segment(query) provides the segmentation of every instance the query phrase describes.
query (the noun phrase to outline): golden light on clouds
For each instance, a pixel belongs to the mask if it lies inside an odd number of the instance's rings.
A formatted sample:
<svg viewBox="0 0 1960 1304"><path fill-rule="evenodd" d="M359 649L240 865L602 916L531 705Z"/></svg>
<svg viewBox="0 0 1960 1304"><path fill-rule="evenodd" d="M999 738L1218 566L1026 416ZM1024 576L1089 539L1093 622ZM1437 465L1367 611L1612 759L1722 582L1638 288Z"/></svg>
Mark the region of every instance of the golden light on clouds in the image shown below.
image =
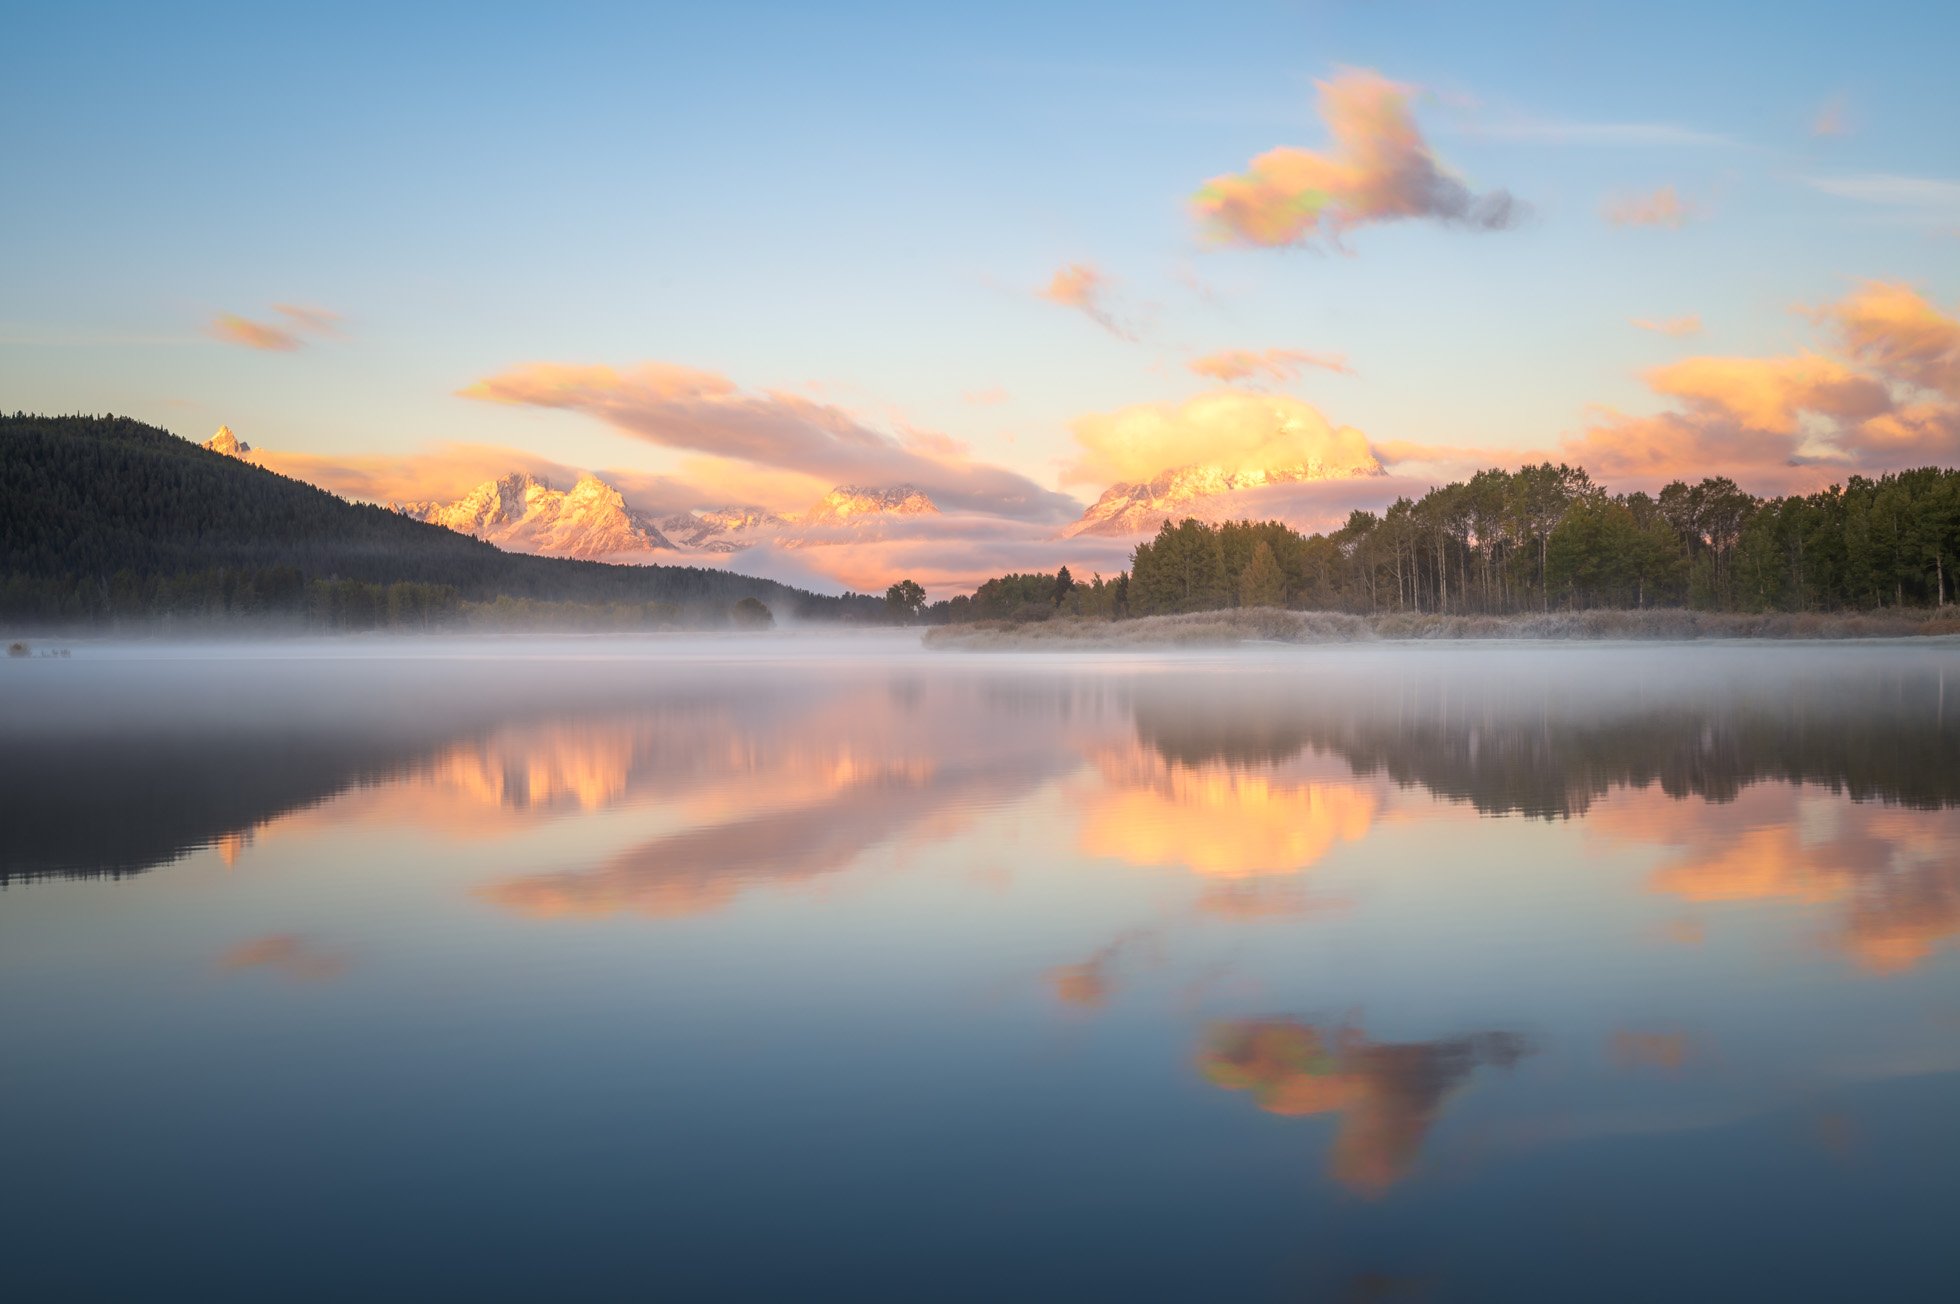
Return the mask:
<svg viewBox="0 0 1960 1304"><path fill-rule="evenodd" d="M1078 452L1062 473L1066 483L1144 482L1166 470L1196 464L1236 474L1315 466L1334 476L1379 474L1382 467L1360 430L1331 424L1313 405L1292 397L1225 390L1201 395L1183 402L1142 404L1077 419L1073 426Z"/></svg>

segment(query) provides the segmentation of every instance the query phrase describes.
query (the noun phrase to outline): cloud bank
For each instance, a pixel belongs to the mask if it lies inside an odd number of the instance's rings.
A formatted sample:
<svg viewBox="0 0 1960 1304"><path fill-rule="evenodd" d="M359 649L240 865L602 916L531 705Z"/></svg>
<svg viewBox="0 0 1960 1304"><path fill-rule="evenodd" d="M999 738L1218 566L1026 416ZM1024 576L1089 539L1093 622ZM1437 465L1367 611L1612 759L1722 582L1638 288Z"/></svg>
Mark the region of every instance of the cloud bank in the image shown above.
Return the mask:
<svg viewBox="0 0 1960 1304"><path fill-rule="evenodd" d="M725 377L702 370L658 362L622 369L607 366L536 363L516 367L467 386L461 395L486 402L579 412L650 443L760 467L802 474L830 484L917 485L946 510L981 512L1030 521L1062 521L1078 513L1081 505L1014 472L969 460L955 440L921 431L895 435L872 429L841 408L782 391L745 392Z"/></svg>

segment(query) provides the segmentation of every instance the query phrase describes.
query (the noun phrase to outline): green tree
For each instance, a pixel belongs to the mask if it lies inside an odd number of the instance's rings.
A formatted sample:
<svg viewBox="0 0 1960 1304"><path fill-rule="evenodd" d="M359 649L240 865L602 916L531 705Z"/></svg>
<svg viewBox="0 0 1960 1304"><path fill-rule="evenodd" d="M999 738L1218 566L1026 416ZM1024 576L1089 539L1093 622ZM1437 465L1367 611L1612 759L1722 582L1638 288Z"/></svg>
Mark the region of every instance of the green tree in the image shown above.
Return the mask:
<svg viewBox="0 0 1960 1304"><path fill-rule="evenodd" d="M1286 602L1286 589L1285 576L1269 543L1262 539L1255 545L1250 561L1240 575L1238 587L1239 603L1240 607L1283 607Z"/></svg>
<svg viewBox="0 0 1960 1304"><path fill-rule="evenodd" d="M914 581L908 578L892 584L885 593L885 602L890 613L899 621L909 621L915 618L925 605L926 594L922 587Z"/></svg>

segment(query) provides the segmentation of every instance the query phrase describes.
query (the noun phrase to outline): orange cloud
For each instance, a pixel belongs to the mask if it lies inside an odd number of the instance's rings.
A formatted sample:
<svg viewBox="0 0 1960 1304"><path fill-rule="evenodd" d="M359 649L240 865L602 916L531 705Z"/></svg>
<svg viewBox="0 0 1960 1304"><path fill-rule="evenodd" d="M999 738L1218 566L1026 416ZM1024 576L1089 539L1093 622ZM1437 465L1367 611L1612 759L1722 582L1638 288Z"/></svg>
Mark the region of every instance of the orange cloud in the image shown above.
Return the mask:
<svg viewBox="0 0 1960 1304"><path fill-rule="evenodd" d="M1171 468L1203 464L1234 474L1317 466L1330 476L1379 474L1380 466L1365 437L1352 427L1333 427L1314 406L1287 396L1218 391L1177 403L1139 404L1110 413L1084 416L1072 425L1079 453L1063 470L1064 483L1143 482Z"/></svg>
<svg viewBox="0 0 1960 1304"><path fill-rule="evenodd" d="M1800 414L1814 413L1852 422L1876 415L1891 407L1890 393L1882 383L1829 358L1807 353L1784 358L1693 357L1648 371L1646 379L1655 392L1684 399L1696 406L1730 416L1747 428L1785 435L1797 433Z"/></svg>
<svg viewBox="0 0 1960 1304"><path fill-rule="evenodd" d="M1109 305L1110 282L1107 276L1092 266L1085 264L1071 264L1057 271L1045 288L1037 292L1039 297L1060 305L1078 310L1104 329L1122 339L1135 340L1134 333L1116 319Z"/></svg>
<svg viewBox="0 0 1960 1304"><path fill-rule="evenodd" d="M1681 199L1672 185L1665 185L1650 194L1622 196L1608 202L1602 209L1602 215L1614 226L1637 226L1679 228L1697 214L1693 207Z"/></svg>
<svg viewBox="0 0 1960 1304"><path fill-rule="evenodd" d="M219 313L207 329L212 336L223 341L262 351L295 351L301 347L301 342L295 334L278 326L261 323L230 313Z"/></svg>
<svg viewBox="0 0 1960 1304"><path fill-rule="evenodd" d="M1824 318L1835 326L1847 354L1886 376L1960 400L1960 320L1937 309L1909 286L1868 280L1837 304L1825 310Z"/></svg>
<svg viewBox="0 0 1960 1304"><path fill-rule="evenodd" d="M337 457L254 448L247 459L278 473L318 485L352 499L375 502L449 500L484 482L521 470L555 483L576 483L579 471L521 449L487 445L445 444L403 455L350 455Z"/></svg>
<svg viewBox="0 0 1960 1304"><path fill-rule="evenodd" d="M1697 335L1702 332L1703 324L1698 314L1691 314L1663 320L1633 319L1631 323L1637 328L1675 338Z"/></svg>
<svg viewBox="0 0 1960 1304"><path fill-rule="evenodd" d="M1323 235L1337 245L1345 232L1368 224L1424 218L1491 231L1516 223L1522 207L1503 189L1477 195L1439 164L1407 108L1410 89L1368 70L1349 70L1318 84L1318 109L1333 143L1326 152L1281 146L1254 158L1245 173L1214 178L1199 191L1192 204L1199 219L1216 237L1227 242L1266 247L1306 244Z"/></svg>
<svg viewBox="0 0 1960 1304"><path fill-rule="evenodd" d="M943 508L975 511L1028 520L1067 520L1079 511L1079 504L1011 471L971 461L945 437L916 433L897 436L872 429L842 409L783 391L748 394L722 375L670 363L649 363L621 370L606 366L536 363L516 367L465 387L462 396L489 402L579 412L654 444L818 478L830 484L918 485Z"/></svg>
<svg viewBox="0 0 1960 1304"><path fill-rule="evenodd" d="M1260 377L1282 383L1293 380L1306 368L1316 368L1347 375L1355 374L1341 355L1319 354L1294 349L1270 348L1262 351L1235 349L1224 350L1193 359L1186 365L1193 373L1229 383Z"/></svg>
<svg viewBox="0 0 1960 1304"><path fill-rule="evenodd" d="M274 304L274 311L288 319L288 326L272 325L229 313L218 313L208 328L210 334L223 341L265 351L295 351L303 345L301 334L337 334L339 315L323 308L290 304Z"/></svg>

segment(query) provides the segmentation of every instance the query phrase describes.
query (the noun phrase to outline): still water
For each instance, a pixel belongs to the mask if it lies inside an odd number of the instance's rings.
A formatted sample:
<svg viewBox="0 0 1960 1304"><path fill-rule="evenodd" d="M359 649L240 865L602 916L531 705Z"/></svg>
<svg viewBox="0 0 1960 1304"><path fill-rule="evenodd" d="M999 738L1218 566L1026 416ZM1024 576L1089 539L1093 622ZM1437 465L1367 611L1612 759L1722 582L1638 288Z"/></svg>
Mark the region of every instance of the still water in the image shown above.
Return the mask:
<svg viewBox="0 0 1960 1304"><path fill-rule="evenodd" d="M1960 650L1952 644L1326 648L1151 656L956 656L877 636L824 643L783 635L711 644L678 640L99 648L0 668L0 1298L278 1299L1951 1299L1960 1253Z"/></svg>

